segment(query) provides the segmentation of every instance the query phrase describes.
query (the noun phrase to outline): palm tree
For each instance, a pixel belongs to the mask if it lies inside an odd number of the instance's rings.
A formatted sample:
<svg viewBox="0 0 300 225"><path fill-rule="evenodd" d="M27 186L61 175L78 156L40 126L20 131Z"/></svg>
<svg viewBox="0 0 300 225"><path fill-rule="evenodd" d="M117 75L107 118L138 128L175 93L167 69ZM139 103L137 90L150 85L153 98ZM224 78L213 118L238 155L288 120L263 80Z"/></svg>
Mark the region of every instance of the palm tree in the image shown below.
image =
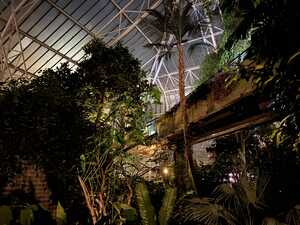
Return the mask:
<svg viewBox="0 0 300 225"><path fill-rule="evenodd" d="M273 205L267 205L266 202L265 195L267 192L270 178L266 176L257 176L255 182L251 181L245 174L237 183L224 183L217 186L211 198L201 197L203 198L196 197L189 199L184 199L178 203L178 209L174 213L174 217L170 223L170 225L177 224L190 224L221 225L225 224L230 225L252 225L256 224L267 225L300 225L300 205L295 205L286 212L279 213L278 215L272 211Z"/></svg>
<svg viewBox="0 0 300 225"><path fill-rule="evenodd" d="M204 20L205 16L197 14L196 18L191 12L193 8L193 4L189 1L185 0L165 0L163 5L164 9L163 13L156 10L148 10L150 17L148 24L157 30L162 34L161 42L147 45L148 47L155 46L163 50L165 54L169 55L170 51L173 47L177 47L178 55L178 63L179 85L180 107L180 112L182 116L183 127L184 145L184 154L187 164L186 168L193 170L193 166L192 153L190 150L190 146L188 136L188 121L186 108L185 85L185 71L184 52L183 43L187 41L188 36L199 32L203 26L207 26L207 24ZM167 42L165 40L174 40L175 41Z"/></svg>

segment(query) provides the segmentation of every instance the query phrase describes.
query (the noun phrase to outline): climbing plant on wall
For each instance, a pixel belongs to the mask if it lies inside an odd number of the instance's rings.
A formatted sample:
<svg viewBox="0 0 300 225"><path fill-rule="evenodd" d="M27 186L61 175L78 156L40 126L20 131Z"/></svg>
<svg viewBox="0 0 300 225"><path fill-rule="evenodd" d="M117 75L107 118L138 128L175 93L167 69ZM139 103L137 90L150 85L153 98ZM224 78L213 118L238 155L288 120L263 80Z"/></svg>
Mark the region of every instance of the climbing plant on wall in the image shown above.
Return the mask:
<svg viewBox="0 0 300 225"><path fill-rule="evenodd" d="M257 89L263 96L267 96L272 100L269 106L273 111L282 116L282 120L278 127L274 131L274 137L277 137L278 143L285 148L295 150L299 149L299 118L299 109L298 111L300 93L299 88L300 82L298 77L299 71L300 54L299 53L299 32L294 28L299 20L300 16L295 2L288 2L283 0L277 1L268 0L264 1L253 0L232 2L232 1L223 0L221 5L224 11L233 15L239 15L240 21L226 42L225 48L229 49L236 43L247 36L251 36L251 41L249 47L245 53L245 62L241 64L237 72L232 76L245 77L255 76L255 82L259 88Z"/></svg>
<svg viewBox="0 0 300 225"><path fill-rule="evenodd" d="M225 164L222 158L228 161L235 160L240 164L238 179L229 179L228 176L221 180L222 184L210 195L214 199L200 198L178 204L178 215L175 215L174 224L178 224L182 218L183 224L262 224L298 224L299 218L299 196L298 192L299 186L299 149L299 101L300 97L299 82L299 32L294 28L300 16L295 2L265 0L267 1L254 0L238 1L220 0L222 12L239 18L224 46L224 51L230 51L235 44L250 37L247 48L244 52L244 62L236 64L232 71L230 82L239 82L240 78L252 79L257 88L253 95L258 99L264 99L267 103L266 108L274 113L279 120L265 128L256 128L248 133L244 133L239 137L242 144L238 149L230 143L223 143L216 162L210 169L222 169ZM222 149L226 148L236 151L236 157ZM221 59L217 59L214 63L219 63ZM247 170L246 176L242 171ZM229 204L230 211L226 211ZM228 166L224 169L233 169ZM247 205L238 205L239 202ZM241 208L246 211L240 212Z"/></svg>

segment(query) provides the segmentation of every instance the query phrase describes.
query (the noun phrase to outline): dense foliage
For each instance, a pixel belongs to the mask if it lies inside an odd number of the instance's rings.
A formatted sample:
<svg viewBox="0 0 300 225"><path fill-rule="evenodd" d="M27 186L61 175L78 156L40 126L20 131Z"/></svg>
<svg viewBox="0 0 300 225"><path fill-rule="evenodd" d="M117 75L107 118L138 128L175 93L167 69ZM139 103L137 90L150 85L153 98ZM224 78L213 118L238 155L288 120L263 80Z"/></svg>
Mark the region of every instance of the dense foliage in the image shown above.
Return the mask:
<svg viewBox="0 0 300 225"><path fill-rule="evenodd" d="M22 171L20 163L26 160L44 169L47 175L50 188L52 192L52 200L54 204L59 199L70 214L71 222L76 221L85 210L78 210L84 203L77 176L88 171L86 166L97 163L97 159L105 153L106 158L113 159L118 154L125 154L125 150L132 145L144 142L143 133L147 116L144 111L145 107L157 92L146 80L145 74L140 68L139 62L131 56L127 49L119 45L112 48L106 48L101 41L94 40L85 47L86 56L75 71L70 70L67 64L63 64L55 70L47 70L39 77L30 81L20 80L2 84L0 99L0 151L2 162L0 168L1 188ZM112 164L108 160L105 164Z"/></svg>
<svg viewBox="0 0 300 225"><path fill-rule="evenodd" d="M299 88L300 82L298 74L300 58L299 49L299 43L300 35L298 31L293 28L300 19L300 15L296 8L297 3L293 1L289 2L283 0L277 1L268 0L264 1L252 0L235 2L224 0L221 5L225 12L240 16L241 20L233 32L229 37L225 47L229 50L234 43L250 35L251 41L249 47L245 54L246 61L239 66L236 70L235 76L245 77L249 77L254 75L256 84L258 85L258 91L265 97L271 99L270 107L273 111L282 116L283 120L279 127L277 127L277 137L280 142L281 146L289 150L293 149L298 151L299 147L300 128L299 125L299 108L300 92ZM282 41L287 39L287 42Z"/></svg>
<svg viewBox="0 0 300 225"><path fill-rule="evenodd" d="M228 39L235 29L239 23L242 18L238 15L233 15L229 12L225 12L222 16L223 22L223 28L224 30L221 39L218 44L218 48L217 51L212 52L204 58L204 59L201 63L200 76L199 85L201 85L205 82L211 77L215 74L221 71L224 72L236 65L240 63L243 58L245 52L249 46L250 42L250 35L249 35L233 44L230 48L225 48L226 42L227 44Z"/></svg>
<svg viewBox="0 0 300 225"><path fill-rule="evenodd" d="M45 71L42 76L31 81L15 81L1 85L0 106L0 156L2 160L0 167L0 184L6 184L16 175L21 173L22 162L29 161L46 171L49 185L53 193L50 199L55 203L61 201L69 216L68 223L129 224L166 224L175 200L175 189L166 189L164 198L153 199L143 182L135 186L136 176L140 172L134 157L128 155L127 150L137 143L144 143L143 129L146 115L143 110L150 99L149 94L154 89L145 81L145 74L140 69L138 61L131 56L126 49L119 45L113 48L106 48L100 41L94 41L85 47L86 56L76 71L72 71L64 64L55 71L49 70ZM265 99L268 103L267 108L277 116L278 121L270 125L260 127L229 137L218 138L215 148L210 150L216 154L216 162L210 166L202 167L198 174L200 182L200 194L207 196L184 196L177 201L171 224L229 224L233 225L280 224L298 225L300 212L299 179L300 156L299 149L300 140L299 115L299 32L295 29L300 18L296 1L274 0L255 0L237 1L224 0L220 1L225 23L225 33L219 50L207 58L208 63L203 67L207 76L212 75L218 70L230 70L232 75L228 82L238 82L239 78L252 79L257 86L255 97ZM164 5L164 14L153 10L148 11L154 19L153 24L162 31L162 42L156 45L164 51L177 45L180 57L179 63L181 96L184 92L184 61L182 44L192 25L191 17L192 1L166 1ZM36 204L34 190L30 190L29 196L20 195L20 199L8 198L4 199L6 204ZM183 166L176 170L176 176L182 178L183 188L187 179L187 168ZM187 165L182 151L176 156L177 164ZM171 34L176 37L175 43L167 43ZM202 24L197 22L193 28L198 29ZM178 143L178 148L183 149L183 143ZM243 61L235 60L242 55ZM10 211L4 206L1 211ZM180 104L185 105L185 97ZM161 212L157 212L162 204Z"/></svg>
<svg viewBox="0 0 300 225"><path fill-rule="evenodd" d="M216 161L213 165L202 167L199 172L201 181L200 189L206 185L205 196L210 198L195 197L178 202L173 218L175 224L284 224L295 225L299 224L299 208L300 198L298 190L300 186L298 173L300 160L299 147L300 128L299 123L299 102L300 96L299 81L299 32L294 28L300 16L295 1L250 0L244 1L230 1L225 0L220 1L223 14L237 19L235 26L230 27L231 31L226 38L226 42L222 44L221 53L228 51L234 53L234 47L243 41L248 41L248 46L238 53L242 55L243 61L236 60L220 70L230 70L231 77L228 82L239 82L240 78L252 79L257 88L253 95L258 99L264 99L268 101L268 108L279 120L271 124L243 132L236 136L224 137L216 141L216 148L212 150L216 155ZM207 59L212 61L211 68L215 69L212 64L222 65L222 58Z"/></svg>
<svg viewBox="0 0 300 225"><path fill-rule="evenodd" d="M298 191L300 187L300 177L298 172L300 168L300 158L298 153L294 151L286 149L278 149L276 142L272 137L275 123L261 126L233 135L226 136L216 140L215 146L208 150L215 153L215 162L211 165L202 166L195 174L198 186L201 192L200 196L188 197L177 203L176 209L172 220L172 224L197 224L201 223L214 225L219 224L243 224L247 225L258 224L280 224L297 225L300 220L299 214L300 196Z"/></svg>

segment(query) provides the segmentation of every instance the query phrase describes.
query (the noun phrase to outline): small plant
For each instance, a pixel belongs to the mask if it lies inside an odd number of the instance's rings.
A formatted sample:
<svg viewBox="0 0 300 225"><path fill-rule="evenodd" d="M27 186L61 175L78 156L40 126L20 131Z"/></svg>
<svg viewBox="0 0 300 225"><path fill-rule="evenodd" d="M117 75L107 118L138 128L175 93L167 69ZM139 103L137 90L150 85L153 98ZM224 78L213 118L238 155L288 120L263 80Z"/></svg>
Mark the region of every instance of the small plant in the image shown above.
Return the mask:
<svg viewBox="0 0 300 225"><path fill-rule="evenodd" d="M44 210L43 208L38 205L25 205L27 206L16 205L6 206L8 205L3 205L1 206L0 207L0 225L9 225L18 224L22 225L49 224L55 224L54 220L51 217L49 212ZM66 215L62 206L58 203L56 212L57 212L55 217L56 225L65 225L66 223Z"/></svg>

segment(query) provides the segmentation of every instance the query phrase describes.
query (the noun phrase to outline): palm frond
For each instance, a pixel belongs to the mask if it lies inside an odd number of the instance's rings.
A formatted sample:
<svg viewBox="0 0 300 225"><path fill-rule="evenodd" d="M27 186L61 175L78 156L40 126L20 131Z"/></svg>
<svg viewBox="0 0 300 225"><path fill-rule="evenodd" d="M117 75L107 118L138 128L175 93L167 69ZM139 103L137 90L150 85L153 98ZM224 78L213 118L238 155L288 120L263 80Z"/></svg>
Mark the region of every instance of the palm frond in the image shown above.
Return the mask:
<svg viewBox="0 0 300 225"><path fill-rule="evenodd" d="M225 183L227 184L222 184L216 187L213 193L214 193L215 197L215 201L219 204L221 204L225 207L233 211L236 216L239 220L243 225L254 225L253 220L254 219L253 215L249 206L249 202L244 190L241 186L240 184L235 184Z"/></svg>
<svg viewBox="0 0 300 225"><path fill-rule="evenodd" d="M156 10L147 10L150 16L154 18L150 24L154 25L155 29L161 32L166 32L175 36L178 42L182 40L182 39L187 33L192 34L199 32L200 28L206 25L205 18L206 18L205 14L201 7L195 11L193 7L193 4L189 1L184 0L180 0L175 2L170 0L164 2L164 12L162 13Z"/></svg>
<svg viewBox="0 0 300 225"><path fill-rule="evenodd" d="M184 17L188 17L188 15L190 11L192 8L192 3L188 2L183 8L182 15Z"/></svg>
<svg viewBox="0 0 300 225"><path fill-rule="evenodd" d="M269 183L270 178L269 177L261 176L258 177L256 182L250 182L246 175L243 175L240 179L240 184L245 194L246 199L248 203L248 204L252 204L254 207L259 208L265 207L265 205L264 198L267 187Z"/></svg>
<svg viewBox="0 0 300 225"><path fill-rule="evenodd" d="M158 59L161 60L163 58L167 59L168 61L170 59L173 54L174 54L175 50L170 49L170 50L165 51L161 52L161 53Z"/></svg>
<svg viewBox="0 0 300 225"><path fill-rule="evenodd" d="M283 224L279 222L279 221L274 218L270 217L267 217L263 219L262 224L263 225L283 225Z"/></svg>
<svg viewBox="0 0 300 225"><path fill-rule="evenodd" d="M246 176L242 176L240 179L240 184L243 191L244 191L245 197L246 202L255 205L255 204L258 200L258 198L256 188L256 184L250 183L247 177Z"/></svg>
<svg viewBox="0 0 300 225"><path fill-rule="evenodd" d="M146 12L148 12L149 15L154 17L158 20L163 21L161 22L165 21L165 18L163 14L157 10L151 9L147 9Z"/></svg>
<svg viewBox="0 0 300 225"><path fill-rule="evenodd" d="M239 193L239 189L233 186L233 184L225 183L226 184L221 184L216 187L213 193L215 197L215 201L219 204L229 207L235 210L239 210L239 211L244 208L244 205L242 199L240 198L241 194Z"/></svg>
<svg viewBox="0 0 300 225"><path fill-rule="evenodd" d="M204 21L188 21L190 22L186 22L185 28L186 34L193 36L194 35L198 35L201 31L203 29L209 26L210 26L210 24Z"/></svg>
<svg viewBox="0 0 300 225"><path fill-rule="evenodd" d="M205 42L197 42L199 43L195 43L191 45L190 46L188 49L190 57L192 54L193 54L197 47L208 47L213 49L214 50L215 50L214 46L212 44Z"/></svg>
<svg viewBox="0 0 300 225"><path fill-rule="evenodd" d="M192 6L192 10L190 16L194 21L204 21L206 19L206 15L204 7L199 5L200 6L194 6L196 5Z"/></svg>
<svg viewBox="0 0 300 225"><path fill-rule="evenodd" d="M160 54L158 58L159 62L163 58L169 59L171 57L175 50L173 50L173 47L177 44L174 42L169 43L162 42L158 43L149 43L143 46L149 48L156 47L160 49Z"/></svg>
<svg viewBox="0 0 300 225"><path fill-rule="evenodd" d="M162 35L165 30L165 26L160 21L155 18L151 18L147 17L143 20L143 23L142 23L145 28L147 28L153 32L158 33L160 35Z"/></svg>
<svg viewBox="0 0 300 225"><path fill-rule="evenodd" d="M220 225L224 223L225 222L229 225L234 225L238 224L236 219L230 211L228 210L223 206L212 202L212 199L206 198L192 198L194 199L187 200L185 205L181 210L179 213L181 217L182 216L185 223L193 223L211 225Z"/></svg>
<svg viewBox="0 0 300 225"><path fill-rule="evenodd" d="M256 15L252 12L244 15L242 19L236 28L233 32L228 38L226 43L225 44L225 48L229 50L230 50L235 43L239 40L244 39L246 38L248 34L250 29L253 29L253 23L255 16Z"/></svg>
<svg viewBox="0 0 300 225"><path fill-rule="evenodd" d="M297 205L295 206L291 209L289 211L286 217L286 223L289 225L300 225L300 205Z"/></svg>

